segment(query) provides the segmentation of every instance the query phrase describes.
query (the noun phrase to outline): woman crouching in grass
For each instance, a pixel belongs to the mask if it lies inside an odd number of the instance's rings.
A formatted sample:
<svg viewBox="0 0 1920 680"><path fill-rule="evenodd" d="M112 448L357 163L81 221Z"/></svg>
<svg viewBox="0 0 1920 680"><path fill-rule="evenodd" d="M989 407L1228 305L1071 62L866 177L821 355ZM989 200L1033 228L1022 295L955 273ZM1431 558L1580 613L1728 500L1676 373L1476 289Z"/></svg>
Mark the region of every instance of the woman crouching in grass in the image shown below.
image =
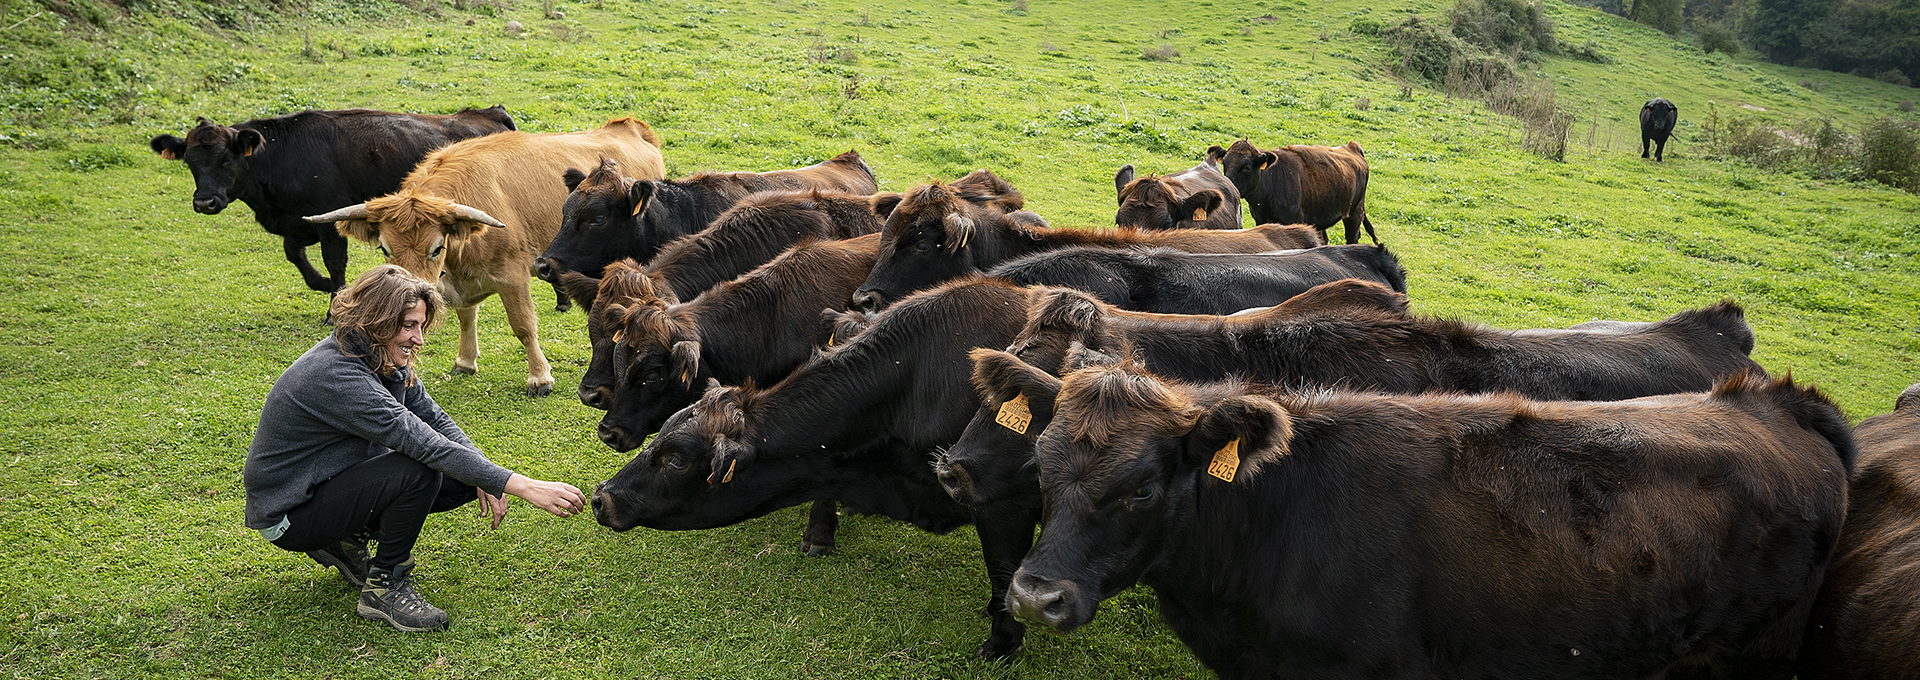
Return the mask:
<svg viewBox="0 0 1920 680"><path fill-rule="evenodd" d="M424 599L413 587L411 552L428 514L454 509L478 498L497 529L508 509L508 493L565 518L585 508L585 495L571 484L534 480L505 469L489 460L427 394L410 365L428 330L438 322L445 305L434 287L394 265L382 265L365 272L331 302L335 331L302 355L276 381L265 402L242 475L247 492L246 523L279 548L306 553L321 565L338 568L344 580L361 590L356 612L363 618L384 620L401 631L429 630L447 625L447 614ZM377 540L377 551L369 558L368 539Z"/></svg>

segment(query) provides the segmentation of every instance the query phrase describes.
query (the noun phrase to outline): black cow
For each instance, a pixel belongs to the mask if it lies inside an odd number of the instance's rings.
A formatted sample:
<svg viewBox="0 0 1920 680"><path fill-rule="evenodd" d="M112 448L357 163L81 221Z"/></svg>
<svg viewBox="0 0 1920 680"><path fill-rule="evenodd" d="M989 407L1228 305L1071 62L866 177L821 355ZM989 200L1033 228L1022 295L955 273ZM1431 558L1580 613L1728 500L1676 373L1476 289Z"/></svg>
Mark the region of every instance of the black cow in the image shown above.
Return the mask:
<svg viewBox="0 0 1920 680"><path fill-rule="evenodd" d="M1100 602L1139 582L1154 588L1162 618L1202 662L1223 678L1789 678L1805 623L1846 512L1846 478L1855 450L1842 413L1816 389L1744 375L1721 382L1711 392L1651 397L1615 403L1530 401L1513 394L1402 396L1322 391L1294 395L1234 382L1194 385L1164 382L1134 364L1078 370L1063 381L1056 419L1035 446L1045 503L1044 530L1016 575L1007 599L1016 615L1066 633L1092 620Z"/></svg>
<svg viewBox="0 0 1920 680"><path fill-rule="evenodd" d="M851 150L824 162L802 168L761 173L743 172L700 173L681 180L638 180L622 176L615 162L606 158L590 175L569 167L561 178L570 191L563 209L560 230L534 264L536 276L558 284L563 273L574 270L595 277L610 263L626 257L649 262L666 242L706 229L720 215L744 197L757 192L821 190L868 196L878 188L872 171L856 152Z"/></svg>
<svg viewBox="0 0 1920 680"><path fill-rule="evenodd" d="M927 464L927 452L955 440L977 402L967 384L969 349L1005 346L1024 321L1029 292L995 279L968 277L901 300L854 338L833 346L768 388L713 386L696 404L673 415L636 458L592 494L595 514L602 524L620 531L640 526L673 531L728 526L798 503L835 499L854 512L882 514L932 532L945 532L975 522L994 593L986 610L992 618L992 633L978 652L982 658L1002 658L1018 651L1025 629L1005 611L1003 596L1008 579L1031 543L1033 514L1010 517L972 511L948 498Z"/></svg>
<svg viewBox="0 0 1920 680"><path fill-rule="evenodd" d="M345 283L347 240L329 223L317 225L302 219L395 192L407 174L429 152L452 142L518 128L503 106L465 110L449 115L422 115L359 109L330 111L314 110L248 121L228 128L201 118L183 139L166 133L150 139L150 148L167 160L183 160L194 176L193 210L203 214L218 214L234 199L246 203L266 232L282 237L285 258L297 268L310 290L332 293ZM308 260L306 247L319 243L327 275L323 277Z"/></svg>
<svg viewBox="0 0 1920 680"><path fill-rule="evenodd" d="M1246 201L1256 223L1310 224L1318 230L1322 241L1327 241L1326 231L1332 224L1344 222L1346 244L1356 244L1362 226L1375 244L1379 241L1367 216L1365 202L1369 176L1369 167L1360 146L1355 141L1340 147L1291 145L1264 152L1242 138L1224 149L1216 145L1209 148L1208 158L1215 159Z"/></svg>
<svg viewBox="0 0 1920 680"><path fill-rule="evenodd" d="M1143 229L1207 228L1216 229L1238 229L1242 227L1239 206L1239 192L1220 170L1211 155L1193 168L1166 176L1151 175L1136 179L1133 164L1124 165L1115 175L1118 207L1115 220L1116 226Z"/></svg>
<svg viewBox="0 0 1920 680"><path fill-rule="evenodd" d="M1251 253L1316 246L1323 243L1308 227L1272 224L1243 230L1186 229L1155 231L1128 229L1052 229L1035 227L1000 212L978 206L947 185L937 183L913 189L893 200L893 205L883 206L876 195L876 212L886 215L880 257L870 277L854 296L853 308L874 312L902 296L966 274L983 272L1009 259L1041 251L1083 245L1110 247L1163 246L1190 252Z"/></svg>
<svg viewBox="0 0 1920 680"><path fill-rule="evenodd" d="M1217 380L1233 375L1300 388L1338 386L1399 393L1513 391L1534 399L1610 400L1707 389L1717 380L1742 373L1765 374L1748 356L1754 339L1738 305L1728 302L1676 314L1663 321L1621 330L1536 329L1512 331L1407 314L1404 297L1370 282L1344 281L1324 285L1269 309L1233 317L1144 314L1115 310L1077 291L1051 292L1031 308L1029 321L1009 349L1015 356L977 364L975 378L983 402L962 437L938 459L940 479L956 499L982 508L1000 502L1027 503L1037 491L1037 479L1022 469L1030 463L1031 442L1051 419L1057 377L1075 367L1065 359L1075 344L1110 355L1132 350L1155 372L1180 379ZM1030 429L1016 433L995 423L1005 403L1017 397L1032 414Z"/></svg>
<svg viewBox="0 0 1920 680"><path fill-rule="evenodd" d="M1647 159L1649 143L1655 144L1655 149L1653 155L1657 162L1663 162L1664 147L1678 121L1678 108L1665 98L1654 98L1643 105L1640 115L1640 121L1643 151L1642 157Z"/></svg>
<svg viewBox="0 0 1920 680"><path fill-rule="evenodd" d="M1119 249L1080 247L1042 252L1009 261L992 269L988 274L1024 285L1046 285L1084 290L1107 303L1132 311L1190 314L1227 314L1249 308L1275 305L1320 284L1351 278L1378 282L1405 293L1405 271L1396 258L1380 245L1344 245L1256 254L1197 254L1166 248Z"/></svg>
<svg viewBox="0 0 1920 680"><path fill-rule="evenodd" d="M1853 430L1861 458L1850 486L1848 517L1809 626L1798 669L1801 680L1890 680L1920 677L1920 561L1920 459L1920 383L1901 392L1892 413L1865 419Z"/></svg>

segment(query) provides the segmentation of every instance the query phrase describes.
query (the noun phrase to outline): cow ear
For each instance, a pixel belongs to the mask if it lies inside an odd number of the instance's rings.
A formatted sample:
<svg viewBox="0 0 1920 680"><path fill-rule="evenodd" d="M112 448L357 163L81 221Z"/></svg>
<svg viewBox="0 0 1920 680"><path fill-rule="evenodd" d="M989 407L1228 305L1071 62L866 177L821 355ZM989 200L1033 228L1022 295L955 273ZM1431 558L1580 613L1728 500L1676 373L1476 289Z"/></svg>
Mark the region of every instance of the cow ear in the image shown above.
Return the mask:
<svg viewBox="0 0 1920 680"><path fill-rule="evenodd" d="M671 352L671 370L685 388L692 389L695 385L695 380L699 377L700 365L701 342L692 340L686 340L674 343Z"/></svg>
<svg viewBox="0 0 1920 680"><path fill-rule="evenodd" d="M1224 195L1216 190L1208 189L1197 193L1181 201L1176 217L1176 221L1189 219L1194 222L1205 222L1211 213L1219 209L1224 202Z"/></svg>
<svg viewBox="0 0 1920 680"><path fill-rule="evenodd" d="M239 131L230 143L230 147L233 152L242 156L250 156L255 154L267 144L263 135L255 130L248 129Z"/></svg>
<svg viewBox="0 0 1920 680"><path fill-rule="evenodd" d="M1259 163L1258 168L1263 171L1278 161L1278 155L1273 152L1260 152L1256 157Z"/></svg>
<svg viewBox="0 0 1920 680"><path fill-rule="evenodd" d="M351 219L335 222L336 230L344 237L362 242L378 245L379 234L378 223L362 219Z"/></svg>
<svg viewBox="0 0 1920 680"><path fill-rule="evenodd" d="M681 303L677 293L672 287L662 272L654 271L645 272L650 287L656 298L670 305Z"/></svg>
<svg viewBox="0 0 1920 680"><path fill-rule="evenodd" d="M169 134L163 134L150 139L150 148L165 160L179 160L183 157L186 147L185 140Z"/></svg>
<svg viewBox="0 0 1920 680"><path fill-rule="evenodd" d="M1229 398L1203 411L1185 437L1184 462L1204 469L1211 475L1223 481L1232 482L1252 477L1263 466L1288 454L1291 436L1291 417L1283 406L1265 397L1243 395Z"/></svg>
<svg viewBox="0 0 1920 680"><path fill-rule="evenodd" d="M568 167L562 174L562 180L570 193L577 191L579 185L586 177L585 173L575 168Z"/></svg>
<svg viewBox="0 0 1920 680"><path fill-rule="evenodd" d="M1122 195L1127 185L1131 183L1135 177L1135 169L1130 163L1121 167L1115 176L1114 180L1116 190L1117 202L1123 202Z"/></svg>
<svg viewBox="0 0 1920 680"><path fill-rule="evenodd" d="M647 203L656 193L657 185L651 180L635 180L628 189L627 196L631 206L631 215L638 216L644 211Z"/></svg>
<svg viewBox="0 0 1920 680"><path fill-rule="evenodd" d="M1060 390L1061 380L1041 368L1034 366L1007 352L977 347L969 355L974 364L973 381L976 391L986 405L993 406L1025 396L1030 409L1042 406L1049 411Z"/></svg>
<svg viewBox="0 0 1920 680"><path fill-rule="evenodd" d="M880 192L874 194L870 200L870 207L877 216L883 220L889 217L904 198L903 194L892 192Z"/></svg>
<svg viewBox="0 0 1920 680"><path fill-rule="evenodd" d="M1222 147L1218 145L1210 145L1206 152L1206 158L1209 162L1217 164L1220 160L1224 159L1227 154L1226 150Z"/></svg>
<svg viewBox="0 0 1920 680"><path fill-rule="evenodd" d="M754 451L726 436L720 436L713 439L713 449L708 480L708 484L724 484L732 481L738 468L750 465L754 458Z"/></svg>

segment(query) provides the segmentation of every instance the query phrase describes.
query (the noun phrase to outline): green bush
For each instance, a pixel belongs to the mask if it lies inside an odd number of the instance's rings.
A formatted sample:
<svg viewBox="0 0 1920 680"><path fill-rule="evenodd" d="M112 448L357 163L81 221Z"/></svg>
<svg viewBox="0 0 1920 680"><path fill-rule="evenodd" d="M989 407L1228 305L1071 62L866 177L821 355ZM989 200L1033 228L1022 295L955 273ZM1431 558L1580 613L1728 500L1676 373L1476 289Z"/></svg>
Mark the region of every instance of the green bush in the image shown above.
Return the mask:
<svg viewBox="0 0 1920 680"><path fill-rule="evenodd" d="M1349 29L1353 33L1361 35L1377 36L1385 26L1379 20L1372 17L1363 15L1355 17L1350 24Z"/></svg>
<svg viewBox="0 0 1920 680"><path fill-rule="evenodd" d="M1912 87L1912 82L1908 76L1896 68L1880 72L1874 75L1874 79L1903 87Z"/></svg>
<svg viewBox="0 0 1920 680"><path fill-rule="evenodd" d="M1860 149L1858 160L1862 177L1906 190L1920 192L1920 131L1914 123L1887 116L1866 124L1860 134Z"/></svg>
<svg viewBox="0 0 1920 680"><path fill-rule="evenodd" d="M1464 43L1439 27L1423 20L1417 15L1410 15L1399 24L1382 30L1381 35L1392 46L1392 54L1410 74L1416 74L1432 82L1438 83L1444 80L1451 64L1469 49Z"/></svg>
<svg viewBox="0 0 1920 680"><path fill-rule="evenodd" d="M1699 47L1706 53L1719 52L1730 55L1739 55L1741 50L1736 31L1730 24L1719 22L1703 22L1696 22L1695 29Z"/></svg>
<svg viewBox="0 0 1920 680"><path fill-rule="evenodd" d="M1554 27L1538 0L1459 0L1448 12L1453 36L1493 52L1512 54L1542 53L1547 54L1555 53L1557 49Z"/></svg>

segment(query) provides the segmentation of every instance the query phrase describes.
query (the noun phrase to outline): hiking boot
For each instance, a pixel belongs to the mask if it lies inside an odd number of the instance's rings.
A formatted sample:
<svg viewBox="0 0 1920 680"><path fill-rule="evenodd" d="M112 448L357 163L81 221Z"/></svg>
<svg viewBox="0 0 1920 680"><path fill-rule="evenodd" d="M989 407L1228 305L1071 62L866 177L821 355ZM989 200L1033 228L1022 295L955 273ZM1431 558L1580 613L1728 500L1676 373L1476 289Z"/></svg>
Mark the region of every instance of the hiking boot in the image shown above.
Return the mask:
<svg viewBox="0 0 1920 680"><path fill-rule="evenodd" d="M347 583L357 589L365 589L367 582L370 556L364 539L351 537L334 546L306 552L308 556L324 567L336 568Z"/></svg>
<svg viewBox="0 0 1920 680"><path fill-rule="evenodd" d="M363 618L385 620L397 630L408 632L424 631L447 626L449 618L445 612L427 602L415 589L410 574L414 564L409 561L390 570L374 567L369 570L366 586L362 589L357 608L357 614Z"/></svg>

